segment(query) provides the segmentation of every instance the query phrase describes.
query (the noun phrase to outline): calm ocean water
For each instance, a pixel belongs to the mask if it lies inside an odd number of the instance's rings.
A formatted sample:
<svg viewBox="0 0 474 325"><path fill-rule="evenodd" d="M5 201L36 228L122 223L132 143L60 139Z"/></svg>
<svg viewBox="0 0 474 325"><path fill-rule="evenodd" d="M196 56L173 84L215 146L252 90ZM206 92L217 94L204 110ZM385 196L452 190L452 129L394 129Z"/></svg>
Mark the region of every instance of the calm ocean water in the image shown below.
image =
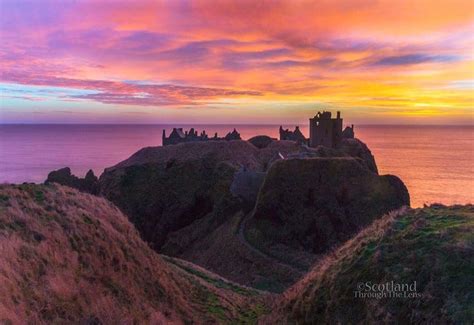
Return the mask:
<svg viewBox="0 0 474 325"><path fill-rule="evenodd" d="M143 146L161 146L161 136L163 127L169 133L173 126L147 125L0 125L0 182L14 183L29 182L43 182L49 171L66 166L70 167L75 175L84 176L88 169L93 169L96 175L100 175L105 167L111 166L125 159ZM417 207L427 203L439 202L447 204L474 202L474 179L473 175L474 157L474 126L355 126L356 136L367 144L374 155L381 174L393 174L398 176L406 183L411 196L412 206ZM244 139L261 134L266 134L274 137L278 137L278 126L262 125L241 125L236 127ZM197 126L198 131L205 129L209 135L218 132L222 136L234 127L224 125ZM308 134L307 126L301 126L303 133Z"/></svg>

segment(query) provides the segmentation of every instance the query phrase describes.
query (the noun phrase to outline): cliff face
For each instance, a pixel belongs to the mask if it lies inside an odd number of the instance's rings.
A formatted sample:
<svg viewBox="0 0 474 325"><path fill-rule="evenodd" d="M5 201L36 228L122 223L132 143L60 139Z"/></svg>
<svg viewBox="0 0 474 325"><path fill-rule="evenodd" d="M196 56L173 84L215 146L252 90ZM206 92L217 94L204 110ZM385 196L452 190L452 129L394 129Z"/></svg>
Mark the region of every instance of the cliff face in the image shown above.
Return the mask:
<svg viewBox="0 0 474 325"><path fill-rule="evenodd" d="M360 158L365 166L371 171L378 174L378 170L375 161L375 159L367 145L358 139L354 138L343 138L341 142L338 147L338 149L346 154L351 157Z"/></svg>
<svg viewBox="0 0 474 325"><path fill-rule="evenodd" d="M397 177L388 175L380 176L373 173L362 165L356 158L314 158L282 160L274 163L268 172L256 203L255 212L246 230L249 241L268 253L287 261L293 260L294 254L283 251L282 246L288 247L289 251L302 250L315 254L325 253L332 247L346 240L353 234L376 218L390 211L409 204L409 197L407 189Z"/></svg>
<svg viewBox="0 0 474 325"><path fill-rule="evenodd" d="M216 228L230 216L243 208L242 201L254 200L261 184L261 174L278 155L278 148L267 148L261 151L246 141L217 141L201 143L187 143L171 146L142 149L128 159L111 168L106 169L100 180L101 193L122 209L137 227L144 239L152 243L154 248L159 249L165 244L169 234L188 226L199 220L207 222L209 227L201 227L199 231L195 228L192 240L204 236L211 230ZM289 144L281 149L286 152L299 150L295 144ZM250 186L248 195L242 189ZM187 246L184 241L180 246Z"/></svg>
<svg viewBox="0 0 474 325"><path fill-rule="evenodd" d="M231 191L231 187L234 182L234 176L240 170L263 170L263 163L259 160L257 148L244 141L215 141L199 143L187 143L171 146L142 149L128 159L105 171L100 180L102 194L120 207L131 219L146 240L153 244L154 248L159 249L164 245L169 234L200 220L205 220L209 224L192 236L200 237L218 226L228 217L239 210L242 202ZM187 246L184 241L182 246Z"/></svg>
<svg viewBox="0 0 474 325"><path fill-rule="evenodd" d="M463 324L472 322L474 315L473 283L474 255L474 209L473 205L449 207L434 205L421 209L409 210L391 214L383 217L316 264L310 272L276 301L276 309L261 321L262 324L324 324L328 323L353 324L404 323L429 324ZM365 298L359 294L389 293L387 289L370 289L364 284L383 285L392 284L410 284L411 288L396 292L412 297Z"/></svg>
<svg viewBox="0 0 474 325"><path fill-rule="evenodd" d="M371 217L349 220L347 225L331 228L332 233L326 238L315 234L306 236L316 236L321 242L321 250L298 247L291 252L292 256L303 261L300 268L289 266L259 251L254 251L248 243L247 232L242 230L252 223L250 213L253 209L262 184L268 178L268 183L275 187L275 191L285 192L288 184L272 181L278 177L294 177L302 182L308 174L310 178L322 174L315 169L273 169L283 158L298 157L302 160L318 157L347 157L353 164L337 168L328 167L324 170L329 178L338 173L349 173L348 169L363 170L363 175L368 179L378 177L374 159L367 147L357 139L350 139L352 144L337 149L319 148L309 148L290 141L276 141L264 138L264 145L256 146L248 141L217 141L186 143L163 147L151 147L142 149L123 162L105 170L99 181L100 193L119 207L135 225L142 237L157 251L172 256L180 257L199 264L233 280L247 285L281 291L296 280L316 258L315 252L320 253L335 242L344 239L355 228L367 223ZM307 226L307 232L324 231L326 226L320 227L312 223L326 224L330 221L309 215L313 212L331 211L334 198L328 195L319 199L320 210L309 209L297 202L306 201L308 193L303 193L304 197L292 196L293 203L296 210L288 212L286 218L291 218L300 213L306 217L300 225L291 222L286 225L298 228L290 231L301 233L298 227ZM351 209L357 195L363 195L374 188L367 188L365 192L349 192L351 201L344 208ZM332 183L326 185L331 191L344 195L344 190ZM378 191L388 196L392 187L381 185ZM341 222L355 215L344 213ZM372 206L380 201L378 197L372 196ZM380 212L385 212L389 207L383 202ZM252 245L261 247L259 236ZM277 243L289 249L286 241ZM319 187L314 194L325 192ZM362 202L357 208L365 208ZM358 158L352 160L351 154ZM361 202L367 201L361 196ZM263 204L258 209L265 209ZM242 267L235 268L236 263Z"/></svg>
<svg viewBox="0 0 474 325"><path fill-rule="evenodd" d="M159 324L255 322L264 307L256 292L238 286L191 264L169 259L165 260L143 242L134 227L118 209L105 199L82 193L67 187L55 185L40 186L36 185L2 186L0 188L0 322L18 324L31 323L40 324L63 323L88 324L148 323Z"/></svg>
<svg viewBox="0 0 474 325"><path fill-rule="evenodd" d="M280 290L294 282L300 276L291 270L277 267L269 268L273 262L264 259L247 248L237 236L242 218L252 207L263 177L262 173L271 160L278 156L276 149L266 148L263 156L257 148L245 141L188 143L172 146L143 149L125 161L105 171L100 180L102 194L122 209L137 228L144 239L151 244L154 249L167 255L181 257L200 265L240 283L261 288L271 287ZM287 142L284 152L299 149L296 145Z"/></svg>

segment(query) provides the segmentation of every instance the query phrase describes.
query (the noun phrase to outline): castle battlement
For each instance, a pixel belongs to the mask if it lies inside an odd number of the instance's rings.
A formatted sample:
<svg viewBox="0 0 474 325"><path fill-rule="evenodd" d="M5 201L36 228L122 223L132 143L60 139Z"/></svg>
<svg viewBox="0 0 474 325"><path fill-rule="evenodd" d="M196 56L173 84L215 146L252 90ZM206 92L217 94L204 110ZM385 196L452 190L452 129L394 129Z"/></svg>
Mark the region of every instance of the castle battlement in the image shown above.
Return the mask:
<svg viewBox="0 0 474 325"><path fill-rule="evenodd" d="M311 147L316 147L320 145L331 148L335 147L340 143L343 138L354 138L354 126L346 127L343 132L343 120L339 111L337 113L335 118L332 117L332 113L329 111L323 111L317 113L314 117L309 119L309 125L310 135L309 140L303 135L298 126L296 126L294 131L291 131L280 126L279 132L280 136L280 140L291 140L300 143L308 144Z"/></svg>
<svg viewBox="0 0 474 325"><path fill-rule="evenodd" d="M216 132L213 137L209 137L204 129L200 134L193 128L188 131L183 131L183 128L174 128L167 138L165 129L162 133L162 145L164 146L188 142L197 142L208 141L227 140L227 141L234 140L241 140L240 135L235 128L232 132L228 132L225 137L219 137Z"/></svg>

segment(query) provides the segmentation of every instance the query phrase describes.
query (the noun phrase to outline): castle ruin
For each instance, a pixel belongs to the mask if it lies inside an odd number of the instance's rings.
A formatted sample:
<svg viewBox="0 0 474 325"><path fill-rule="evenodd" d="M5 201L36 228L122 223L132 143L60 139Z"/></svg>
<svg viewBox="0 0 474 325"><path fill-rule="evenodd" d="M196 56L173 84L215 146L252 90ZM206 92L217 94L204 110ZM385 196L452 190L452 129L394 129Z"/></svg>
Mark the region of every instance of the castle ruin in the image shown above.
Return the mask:
<svg viewBox="0 0 474 325"><path fill-rule="evenodd" d="M337 146L343 138L354 138L354 127L353 125L346 127L343 132L343 120L339 111L337 113L336 118L332 118L331 112L327 111L319 112L313 117L309 119L309 125L310 135L309 140L303 135L298 126L296 126L294 131L291 131L280 126L279 132L280 136L280 140L288 140L295 141L302 144L306 144L311 147L316 147L320 145L330 148L333 148Z"/></svg>
<svg viewBox="0 0 474 325"><path fill-rule="evenodd" d="M314 117L309 119L309 126L310 136L308 140L297 125L293 131L288 129L284 129L281 125L279 129L280 140L288 140L313 147L324 146L330 148L334 148L338 146L343 138L354 138L354 125L348 126L343 131L343 120L339 111L337 113L336 118L332 118L331 112L327 111L323 111L317 113ZM163 130L162 139L162 145L164 146L188 142L216 141L221 140L241 140L240 133L234 128L232 132L228 132L225 137L218 137L216 132L213 137L209 137L204 130L200 134L193 127L188 131L183 131L183 128L174 128L169 136L165 136L167 131Z"/></svg>
<svg viewBox="0 0 474 325"><path fill-rule="evenodd" d="M352 138L354 137L354 132L353 130L354 126L348 127L343 131L343 121L338 110L337 113L336 118L332 118L331 112L327 111L319 112L313 117L309 119L310 134L309 143L309 147L316 147L320 145L331 148L335 147L339 144L343 137Z"/></svg>
<svg viewBox="0 0 474 325"><path fill-rule="evenodd" d="M279 130L280 140L288 140L295 141L299 143L307 143L307 139L306 138L302 133L299 128L299 126L296 126L294 131L290 131L289 129L284 129L281 125Z"/></svg>
<svg viewBox="0 0 474 325"><path fill-rule="evenodd" d="M215 141L222 140L228 140L226 141L235 140L241 140L240 133L239 134L235 128L232 132L227 133L226 137L219 137L216 132L213 137L209 137L204 130L199 134L193 127L188 131L183 132L183 128L174 128L168 137L166 136L166 132L167 131L163 130L162 135L162 145L164 146L182 143L189 142Z"/></svg>

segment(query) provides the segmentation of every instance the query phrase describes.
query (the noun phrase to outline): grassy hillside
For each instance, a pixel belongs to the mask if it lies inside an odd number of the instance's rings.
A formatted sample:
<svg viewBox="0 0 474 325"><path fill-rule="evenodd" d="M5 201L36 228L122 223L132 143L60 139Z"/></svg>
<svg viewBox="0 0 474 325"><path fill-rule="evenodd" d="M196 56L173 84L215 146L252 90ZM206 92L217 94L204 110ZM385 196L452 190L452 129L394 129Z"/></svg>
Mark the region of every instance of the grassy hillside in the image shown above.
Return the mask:
<svg viewBox="0 0 474 325"><path fill-rule="evenodd" d="M330 323L431 323L472 323L474 316L474 205L448 207L434 205L421 209L409 210L403 213L389 215L377 221L328 257L319 262L307 276L284 294L277 303L277 311L262 322L267 323L309 324ZM384 284L391 281L412 284L416 281L415 298L356 298L354 291L368 291L365 283Z"/></svg>
<svg viewBox="0 0 474 325"><path fill-rule="evenodd" d="M135 229L118 209L106 200L57 185L1 185L0 190L0 294L0 323L34 323L38 324L63 323L106 324L129 323L162 323L171 324L194 323L256 323L257 317L267 309L257 292L234 284L197 267L190 263L185 264L174 261L166 261L143 242Z"/></svg>
<svg viewBox="0 0 474 325"><path fill-rule="evenodd" d="M271 295L233 283L190 262L157 254L142 241L134 227L114 205L104 199L58 185L2 185L0 192L0 323L11 324L33 323L38 324L64 323L99 324L135 323L170 324L291 324L348 323L470 323L474 318L474 206L435 206L393 213L378 220L325 258L321 259L304 278L280 296ZM356 298L354 291L368 292L363 283L384 284L391 281L401 284L416 284L415 290L407 293L416 296L409 298ZM234 227L225 227L229 233L211 249L217 257L218 246L225 245L239 225L236 218ZM258 267L273 270L275 262L271 259ZM233 245L231 250L236 254L244 249ZM213 244L200 241L196 246ZM242 270L235 264L236 275ZM248 257L243 254L238 257L243 260Z"/></svg>

